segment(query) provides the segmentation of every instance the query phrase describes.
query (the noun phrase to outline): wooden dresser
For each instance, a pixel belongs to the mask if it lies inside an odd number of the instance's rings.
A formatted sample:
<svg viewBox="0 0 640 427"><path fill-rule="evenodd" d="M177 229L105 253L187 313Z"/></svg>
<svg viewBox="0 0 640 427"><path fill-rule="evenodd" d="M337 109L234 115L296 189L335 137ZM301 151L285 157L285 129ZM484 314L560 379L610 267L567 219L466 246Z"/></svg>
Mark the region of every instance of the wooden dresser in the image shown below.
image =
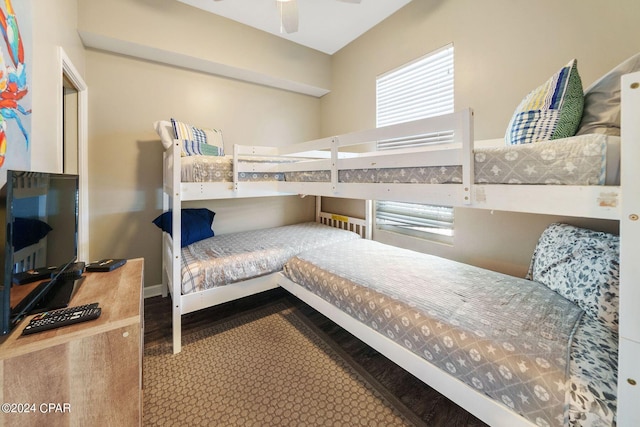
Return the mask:
<svg viewBox="0 0 640 427"><path fill-rule="evenodd" d="M22 337L21 332L32 316L27 317L0 343L0 402L3 406L0 415L0 426L132 426L141 425L142 405L143 304L142 299L143 259L134 259L127 262L123 267L107 273L85 273L86 278L71 301L71 306L98 302L103 312L98 319Z"/></svg>

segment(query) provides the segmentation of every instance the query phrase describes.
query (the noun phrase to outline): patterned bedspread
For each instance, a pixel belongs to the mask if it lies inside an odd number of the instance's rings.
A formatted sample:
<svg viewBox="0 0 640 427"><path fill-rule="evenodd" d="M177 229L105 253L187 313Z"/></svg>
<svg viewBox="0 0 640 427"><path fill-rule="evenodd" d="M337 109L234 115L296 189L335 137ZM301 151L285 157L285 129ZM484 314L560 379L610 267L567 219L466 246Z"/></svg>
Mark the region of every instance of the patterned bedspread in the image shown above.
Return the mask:
<svg viewBox="0 0 640 427"><path fill-rule="evenodd" d="M209 156L197 155L195 156L186 156L181 158L181 182L233 182L233 160L232 156ZM272 172L241 172L239 175L239 181L280 181L284 180L284 174ZM268 164L287 163L296 160L290 160L284 159L277 161L268 159L263 157L244 157L242 161L246 164Z"/></svg>
<svg viewBox="0 0 640 427"><path fill-rule="evenodd" d="M589 134L545 142L530 144L475 149L474 158L474 182L484 184L550 184L573 185L619 185L619 138L600 134ZM412 183L435 184L462 183L462 166L435 166L426 167L383 168L339 170L338 181L346 183ZM182 158L182 182L232 182L232 156L189 156ZM240 181L330 182L330 174L328 170L303 172L242 172L239 177ZM277 160L261 157L246 157L241 161L245 164L271 164L295 162L295 158Z"/></svg>
<svg viewBox="0 0 640 427"><path fill-rule="evenodd" d="M614 176L618 169L611 166L619 164L619 153L617 163L607 163L608 156L616 157L615 147L608 149L610 144L619 144L619 139L601 134L589 134L567 138L522 145L480 149L475 151L474 174L476 183L501 184L553 184L576 185L603 185L615 182L615 177L607 178L607 173Z"/></svg>
<svg viewBox="0 0 640 427"><path fill-rule="evenodd" d="M600 134L591 134L532 144L528 144L476 149L474 155L474 182L482 184L550 184L573 185L610 185L619 183L619 138ZM458 166L436 166L432 167L411 167L397 168L340 170L338 174L338 182L351 183L406 183L445 184L462 182L462 168ZM288 172L284 174L286 181L305 182L330 182L330 171L312 171L310 172Z"/></svg>
<svg viewBox="0 0 640 427"><path fill-rule="evenodd" d="M306 249L314 249L325 245L353 239L360 239L359 234L313 222L304 223L272 228L217 235L182 248L182 293L186 294L232 283L268 274L281 270L283 265L289 258Z"/></svg>
<svg viewBox="0 0 640 427"><path fill-rule="evenodd" d="M333 246L330 250L302 252L284 266L284 273L292 280L481 392L500 402L538 425L559 426L567 424L570 414L572 419L601 417L603 405L609 413L606 418L612 419L610 381L615 376L616 356L609 355L595 378L568 379L570 370L593 371L592 346L595 342L603 344L603 352L610 353L615 341L605 328L589 318L578 331L583 347L569 359L572 339L583 313L577 306L540 284L436 257L365 240L360 240ZM587 407L569 410L567 403L573 400ZM587 389L600 391L586 400L580 396ZM608 386L598 386L599 381L608 381Z"/></svg>

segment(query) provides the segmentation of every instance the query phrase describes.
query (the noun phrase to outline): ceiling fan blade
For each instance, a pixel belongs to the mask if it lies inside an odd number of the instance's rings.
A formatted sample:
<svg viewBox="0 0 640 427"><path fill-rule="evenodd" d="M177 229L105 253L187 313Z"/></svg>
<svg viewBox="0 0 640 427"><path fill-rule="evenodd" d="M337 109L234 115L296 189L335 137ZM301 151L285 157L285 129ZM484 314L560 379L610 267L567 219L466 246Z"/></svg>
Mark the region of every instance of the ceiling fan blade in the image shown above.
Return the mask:
<svg viewBox="0 0 640 427"><path fill-rule="evenodd" d="M281 33L283 30L287 33L293 33L298 31L298 9L297 0L276 0L278 7L280 15L281 27Z"/></svg>

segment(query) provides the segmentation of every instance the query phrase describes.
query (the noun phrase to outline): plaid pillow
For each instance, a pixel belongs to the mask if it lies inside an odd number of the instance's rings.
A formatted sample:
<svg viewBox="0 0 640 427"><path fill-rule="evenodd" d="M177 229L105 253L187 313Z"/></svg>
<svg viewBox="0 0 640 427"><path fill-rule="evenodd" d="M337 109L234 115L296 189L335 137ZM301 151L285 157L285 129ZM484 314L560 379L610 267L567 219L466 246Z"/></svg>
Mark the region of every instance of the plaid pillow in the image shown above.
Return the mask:
<svg viewBox="0 0 640 427"><path fill-rule="evenodd" d="M194 126L178 121L172 118L171 121L174 131L176 140L177 139L185 141L190 141L196 144L206 144L218 147L219 155L224 155L224 148L222 136L222 132L217 129L198 128ZM185 152L183 144L183 156Z"/></svg>
<svg viewBox="0 0 640 427"><path fill-rule="evenodd" d="M508 146L569 137L575 135L581 120L584 106L584 98L581 80L577 68L577 60L573 59L543 84L531 92L524 98L516 109L507 129L505 139Z"/></svg>

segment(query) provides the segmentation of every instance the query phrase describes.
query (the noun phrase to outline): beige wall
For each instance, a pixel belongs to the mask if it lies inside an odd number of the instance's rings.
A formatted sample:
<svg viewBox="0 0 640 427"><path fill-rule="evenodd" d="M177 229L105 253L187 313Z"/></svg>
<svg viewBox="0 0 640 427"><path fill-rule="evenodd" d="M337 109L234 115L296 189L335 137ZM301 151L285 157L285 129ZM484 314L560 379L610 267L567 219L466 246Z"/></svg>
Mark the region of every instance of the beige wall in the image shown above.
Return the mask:
<svg viewBox="0 0 640 427"><path fill-rule="evenodd" d="M271 77L293 81L323 88L330 86L330 56L235 22L173 0L79 0L79 30L118 40L123 40L143 46L181 54L245 70L255 71Z"/></svg>
<svg viewBox="0 0 640 427"><path fill-rule="evenodd" d="M58 105L59 93L62 89L62 75L57 48L62 47L81 75L85 72L84 48L77 34L77 0L52 0L50 1L31 1L31 9L33 28L33 42L32 46L33 58L32 74L33 72L32 127L31 166L33 170L56 172L62 172L62 106Z"/></svg>
<svg viewBox="0 0 640 427"><path fill-rule="evenodd" d="M502 138L511 115L520 99L574 57L578 59L578 67L585 87L618 63L640 50L640 32L637 21L640 16L640 1L624 0L604 3L597 0L541 1L532 2L505 0L482 2L471 0L422 0L413 2L337 53L332 58L332 92L322 99L322 135L331 135L375 126L375 80L378 75L453 42L455 50L455 108L473 107L475 114L475 139ZM454 245L437 244L383 232L375 233L375 239L444 256L512 274L524 275L537 237L547 224L562 218L464 209L456 209ZM586 224L598 229L617 231L617 222L568 220L568 222ZM352 202L342 201L347 210Z"/></svg>
<svg viewBox="0 0 640 427"><path fill-rule="evenodd" d="M319 132L320 101L316 98L99 51L88 50L86 54L87 83L90 88L89 170L90 206L90 254L93 259L108 257L145 257L145 285L158 285L161 280L161 233L151 222L162 210L162 145L152 126L154 121L173 117L202 127L222 128L228 150L234 143L279 144L316 138ZM288 197L209 202L198 206L207 206L215 212L214 230L218 233L280 225L313 219L314 209L313 200Z"/></svg>
<svg viewBox="0 0 640 427"><path fill-rule="evenodd" d="M605 3L598 0L532 1L495 0L479 2L472 0L416 0L332 56L332 91L322 99L322 135L332 135L375 126L375 80L377 75L387 72L450 43L455 45L455 108L473 107L475 113L475 135L478 140L502 137L513 110L525 95L573 58L577 58L579 71L586 86L618 63L640 50L640 31L638 25L640 2L633 0L620 0Z"/></svg>

